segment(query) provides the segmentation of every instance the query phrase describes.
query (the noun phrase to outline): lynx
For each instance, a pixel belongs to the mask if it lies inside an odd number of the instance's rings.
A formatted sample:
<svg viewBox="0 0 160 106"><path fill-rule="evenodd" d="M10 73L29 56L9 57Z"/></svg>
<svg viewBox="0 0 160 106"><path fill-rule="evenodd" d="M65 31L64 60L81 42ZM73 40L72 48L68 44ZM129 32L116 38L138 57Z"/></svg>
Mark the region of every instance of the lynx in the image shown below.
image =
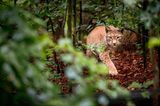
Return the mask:
<svg viewBox="0 0 160 106"><path fill-rule="evenodd" d="M111 52L117 49L118 47L121 43L122 42L120 42L123 35L122 34L119 30L118 32L119 29L112 26L104 27L106 26L98 26L94 28L89 34L86 39L87 46L88 45L94 45L96 49L97 48L102 45L105 45L105 50L101 52L93 51L89 49L86 51L86 55L89 56L90 56L94 53L98 56L101 61L108 66L109 70L109 74L113 75L117 75L118 73L118 72L115 66L110 57L110 52Z"/></svg>

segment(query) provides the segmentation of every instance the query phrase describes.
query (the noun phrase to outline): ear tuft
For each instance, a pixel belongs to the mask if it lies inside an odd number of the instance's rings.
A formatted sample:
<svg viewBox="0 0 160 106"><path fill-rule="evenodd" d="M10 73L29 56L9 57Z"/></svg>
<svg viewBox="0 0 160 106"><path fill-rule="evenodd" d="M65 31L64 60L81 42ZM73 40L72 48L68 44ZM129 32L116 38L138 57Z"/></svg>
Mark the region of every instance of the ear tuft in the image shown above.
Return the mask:
<svg viewBox="0 0 160 106"><path fill-rule="evenodd" d="M109 27L107 26L105 26L105 30L107 34L109 31Z"/></svg>
<svg viewBox="0 0 160 106"><path fill-rule="evenodd" d="M124 30L124 28L121 28L119 30L122 34Z"/></svg>

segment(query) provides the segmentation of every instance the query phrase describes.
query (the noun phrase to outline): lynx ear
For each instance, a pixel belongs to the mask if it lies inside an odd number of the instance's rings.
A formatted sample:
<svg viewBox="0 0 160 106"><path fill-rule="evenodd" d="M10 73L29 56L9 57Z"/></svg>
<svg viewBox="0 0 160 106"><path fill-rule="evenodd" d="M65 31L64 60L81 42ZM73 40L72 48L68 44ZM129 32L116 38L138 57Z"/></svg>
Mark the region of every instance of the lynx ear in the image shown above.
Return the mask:
<svg viewBox="0 0 160 106"><path fill-rule="evenodd" d="M106 30L109 31L111 30L111 27L110 26L106 26Z"/></svg>
<svg viewBox="0 0 160 106"><path fill-rule="evenodd" d="M124 28L119 28L119 30L122 34L124 30Z"/></svg>
<svg viewBox="0 0 160 106"><path fill-rule="evenodd" d="M110 32L109 31L109 27L107 25L105 28L106 33Z"/></svg>

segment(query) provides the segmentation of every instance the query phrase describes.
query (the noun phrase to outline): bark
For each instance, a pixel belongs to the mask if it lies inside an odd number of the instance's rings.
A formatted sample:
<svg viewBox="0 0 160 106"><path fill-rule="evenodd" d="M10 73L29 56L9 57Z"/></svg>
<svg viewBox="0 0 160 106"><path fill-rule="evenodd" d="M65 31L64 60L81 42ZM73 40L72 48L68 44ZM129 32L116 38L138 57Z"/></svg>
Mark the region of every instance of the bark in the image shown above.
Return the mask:
<svg viewBox="0 0 160 106"><path fill-rule="evenodd" d="M145 27L144 22L142 25L142 32L143 38L142 38L143 52L144 64L144 68L146 68L146 45L148 38L147 40L148 36L148 31ZM148 0L143 0L142 5L142 10L145 11L146 11L148 4Z"/></svg>
<svg viewBox="0 0 160 106"><path fill-rule="evenodd" d="M82 22L82 0L80 0L79 3L80 11L79 16L80 16L79 18L80 22L79 20L79 25L81 28ZM79 39L77 40L80 40L82 35L81 29L79 32Z"/></svg>
<svg viewBox="0 0 160 106"><path fill-rule="evenodd" d="M71 23L72 19L72 0L67 0L66 2L67 6L66 7L66 11L65 22L64 33L65 37L67 37L71 38L72 32L72 21Z"/></svg>
<svg viewBox="0 0 160 106"><path fill-rule="evenodd" d="M146 51L147 53L146 48L146 44L148 40L147 37L148 39L148 30L144 28L146 27L143 25L142 26L142 33L143 37L142 38L143 52L143 57L144 61L143 59L144 63L144 68L146 68L146 60L147 54Z"/></svg>
<svg viewBox="0 0 160 106"><path fill-rule="evenodd" d="M14 6L16 6L17 2L17 0L14 0Z"/></svg>
<svg viewBox="0 0 160 106"><path fill-rule="evenodd" d="M76 1L78 0L73 0L72 4L73 10L73 15L72 26L72 30L73 34L72 32L73 40L73 45L76 45L77 40L76 31L76 13L77 15L76 10Z"/></svg>

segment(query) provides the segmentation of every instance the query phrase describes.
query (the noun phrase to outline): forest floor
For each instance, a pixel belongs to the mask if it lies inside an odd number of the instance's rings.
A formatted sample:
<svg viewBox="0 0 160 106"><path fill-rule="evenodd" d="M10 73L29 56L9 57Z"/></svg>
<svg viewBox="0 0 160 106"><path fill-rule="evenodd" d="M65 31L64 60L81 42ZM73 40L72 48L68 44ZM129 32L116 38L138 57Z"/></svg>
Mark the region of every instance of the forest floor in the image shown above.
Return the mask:
<svg viewBox="0 0 160 106"><path fill-rule="evenodd" d="M112 79L117 79L121 85L129 89L130 90L134 90L134 88L129 88L128 86L133 82L143 83L149 80L152 80L153 78L153 66L150 60L149 54L148 56L147 54L146 65L144 69L144 62L143 55L141 55L135 51L122 51L124 52L116 53L114 54L112 58L113 63L114 63L118 71L118 75L109 77Z"/></svg>
<svg viewBox="0 0 160 106"><path fill-rule="evenodd" d="M153 78L153 67L150 61L149 54L147 57L146 66L144 69L144 62L143 56L138 53L137 54L137 50L131 51L129 51L125 50L125 51L114 53L111 58L116 67L118 71L118 75L114 76L109 76L110 79L115 79L119 81L120 85L121 85L126 88L130 90L135 90L134 88L130 88L129 85L133 82L137 82L142 84L143 83L149 80L152 80ZM63 70L60 73L59 71L57 77L51 77L49 80L56 83L60 86L63 93L66 94L71 92L71 90L69 86L67 77L64 75L64 71L65 65L61 62L59 60L59 66L60 70ZM53 66L53 65L48 66L53 70L57 70L57 65ZM148 86L151 87L153 86Z"/></svg>

